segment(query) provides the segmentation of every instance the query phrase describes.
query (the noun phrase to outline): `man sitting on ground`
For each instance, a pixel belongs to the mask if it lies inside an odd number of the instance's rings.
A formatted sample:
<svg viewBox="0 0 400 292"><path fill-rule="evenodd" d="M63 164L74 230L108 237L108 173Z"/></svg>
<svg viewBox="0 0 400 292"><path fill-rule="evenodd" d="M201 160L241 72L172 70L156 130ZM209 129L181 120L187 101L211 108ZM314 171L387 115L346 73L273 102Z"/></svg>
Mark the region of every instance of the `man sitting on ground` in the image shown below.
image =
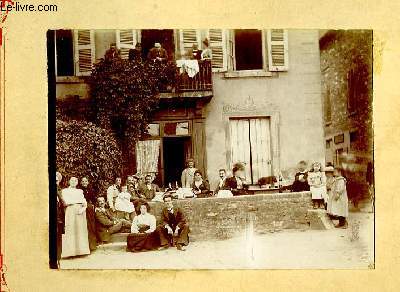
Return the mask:
<svg viewBox="0 0 400 292"><path fill-rule="evenodd" d="M109 209L106 209L106 203L104 197L97 197L97 206L95 210L96 220L96 229L99 238L101 242L109 242L111 235L115 233L124 231L130 233L131 224L128 220L115 218L111 213Z"/></svg>
<svg viewBox="0 0 400 292"><path fill-rule="evenodd" d="M176 246L178 250L186 250L183 248L189 244L189 239L188 234L190 230L185 218L184 214L180 208L173 205L171 195L168 194L164 196L165 207L162 211L161 218L161 225L157 228L160 238L161 248L159 249L164 249L170 246Z"/></svg>

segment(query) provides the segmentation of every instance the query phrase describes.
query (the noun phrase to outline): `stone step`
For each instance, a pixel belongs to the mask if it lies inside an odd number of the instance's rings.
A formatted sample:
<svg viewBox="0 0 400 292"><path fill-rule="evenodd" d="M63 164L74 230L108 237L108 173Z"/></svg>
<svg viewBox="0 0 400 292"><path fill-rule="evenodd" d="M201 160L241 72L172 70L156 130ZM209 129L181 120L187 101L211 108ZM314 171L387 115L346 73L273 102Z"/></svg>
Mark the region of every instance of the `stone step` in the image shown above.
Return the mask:
<svg viewBox="0 0 400 292"><path fill-rule="evenodd" d="M310 209L307 214L310 224L310 228L314 230L327 230L335 228L333 223L326 212L326 210L318 209Z"/></svg>
<svg viewBox="0 0 400 292"><path fill-rule="evenodd" d="M114 233L116 234L112 234L109 242L112 243L122 243L122 242L126 243L127 239L127 238L130 233Z"/></svg>

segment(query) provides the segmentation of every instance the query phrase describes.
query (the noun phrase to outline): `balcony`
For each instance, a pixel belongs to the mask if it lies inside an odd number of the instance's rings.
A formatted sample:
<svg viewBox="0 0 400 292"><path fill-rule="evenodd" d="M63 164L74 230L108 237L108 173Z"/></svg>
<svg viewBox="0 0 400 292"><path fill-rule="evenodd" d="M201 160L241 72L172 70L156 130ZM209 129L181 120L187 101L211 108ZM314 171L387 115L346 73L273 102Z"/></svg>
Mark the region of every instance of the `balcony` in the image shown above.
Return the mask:
<svg viewBox="0 0 400 292"><path fill-rule="evenodd" d="M178 75L177 82L174 86L164 90L160 94L161 100L198 99L202 99L207 102L211 99L212 95L212 66L210 60L177 60L178 69ZM194 76L190 77L188 73L189 70L185 68L185 62L198 62L198 72Z"/></svg>

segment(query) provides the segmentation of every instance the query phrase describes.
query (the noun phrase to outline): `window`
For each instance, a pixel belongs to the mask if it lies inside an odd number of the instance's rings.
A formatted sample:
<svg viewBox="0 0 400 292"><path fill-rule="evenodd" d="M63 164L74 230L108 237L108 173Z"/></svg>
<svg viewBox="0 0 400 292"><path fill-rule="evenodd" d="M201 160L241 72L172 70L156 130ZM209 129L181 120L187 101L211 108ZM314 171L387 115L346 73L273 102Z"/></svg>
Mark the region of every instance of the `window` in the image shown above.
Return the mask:
<svg viewBox="0 0 400 292"><path fill-rule="evenodd" d="M334 138L334 142L335 144L339 144L344 142L344 134L339 134L341 135L336 135Z"/></svg>
<svg viewBox="0 0 400 292"><path fill-rule="evenodd" d="M57 76L74 76L74 64L73 41L73 34L71 30L56 30L55 34L56 38L56 56L57 72Z"/></svg>
<svg viewBox="0 0 400 292"><path fill-rule="evenodd" d="M236 70L252 70L263 69L263 50L262 31L260 30L248 29L246 30L235 30L234 46L235 50L236 62Z"/></svg>
<svg viewBox="0 0 400 292"><path fill-rule="evenodd" d="M330 149L332 145L332 139L328 139L327 141L326 139L326 149Z"/></svg>
<svg viewBox="0 0 400 292"><path fill-rule="evenodd" d="M231 153L231 166L235 163L240 162L244 164L245 166L246 179L249 183L256 184L260 178L270 176L272 171L271 168L271 145L270 122L270 118L245 118L241 119L231 119L229 123L230 127Z"/></svg>
<svg viewBox="0 0 400 292"><path fill-rule="evenodd" d="M189 135L189 122L168 122L164 124L164 135L167 136L178 136Z"/></svg>
<svg viewBox="0 0 400 292"><path fill-rule="evenodd" d="M57 76L75 76L90 75L95 58L95 53L94 30L57 30L55 34L56 38L56 70Z"/></svg>

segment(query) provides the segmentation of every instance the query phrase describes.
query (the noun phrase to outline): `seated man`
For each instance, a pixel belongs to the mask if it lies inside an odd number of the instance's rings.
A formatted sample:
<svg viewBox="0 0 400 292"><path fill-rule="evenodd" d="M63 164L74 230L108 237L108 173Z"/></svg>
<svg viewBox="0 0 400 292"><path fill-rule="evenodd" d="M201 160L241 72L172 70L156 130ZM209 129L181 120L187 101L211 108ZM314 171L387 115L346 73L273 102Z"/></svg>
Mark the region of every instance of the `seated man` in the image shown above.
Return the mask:
<svg viewBox="0 0 400 292"><path fill-rule="evenodd" d="M145 183L140 186L139 189L139 196L141 199L152 200L155 196L156 192L159 192L160 190L158 186L158 185L152 183L153 180L151 175L149 174L145 176Z"/></svg>
<svg viewBox="0 0 400 292"><path fill-rule="evenodd" d="M219 191L220 190L224 190L225 183L226 177L226 170L224 169L219 169L219 180L216 188L214 192L215 192L216 195Z"/></svg>
<svg viewBox="0 0 400 292"><path fill-rule="evenodd" d="M95 210L96 220L96 229L98 234L98 238L99 238L101 242L109 242L111 234L119 232L125 231L129 233L130 232L131 224L128 220L114 218L110 211L110 210L105 208L106 203L104 197L98 197L97 202L98 208L97 206Z"/></svg>
<svg viewBox="0 0 400 292"><path fill-rule="evenodd" d="M162 211L161 218L161 223L157 228L160 238L161 248L159 249L164 249L170 246L176 246L178 250L186 250L183 248L189 244L189 239L188 234L190 230L185 218L184 214L179 207L174 207L172 201L172 196L168 194L164 196L164 202L166 206Z"/></svg>

